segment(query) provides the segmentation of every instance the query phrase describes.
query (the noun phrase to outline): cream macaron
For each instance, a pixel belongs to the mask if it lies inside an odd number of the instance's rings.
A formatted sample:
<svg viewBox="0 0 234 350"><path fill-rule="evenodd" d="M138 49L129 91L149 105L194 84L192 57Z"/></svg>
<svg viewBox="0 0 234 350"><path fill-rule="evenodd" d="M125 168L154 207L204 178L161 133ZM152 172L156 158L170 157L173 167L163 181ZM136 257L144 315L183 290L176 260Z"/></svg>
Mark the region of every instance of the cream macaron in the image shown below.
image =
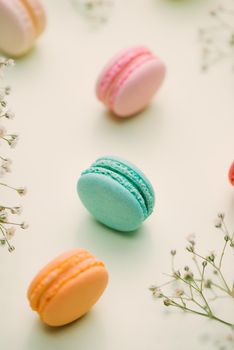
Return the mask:
<svg viewBox="0 0 234 350"><path fill-rule="evenodd" d="M40 1L41 0L0 0L0 51L12 57L17 57L25 54L32 48L37 38L44 30L46 23L46 18L45 11Z"/></svg>
<svg viewBox="0 0 234 350"><path fill-rule="evenodd" d="M38 312L41 320L46 324L52 326L61 326L73 322L88 312L101 296L107 286L108 278L108 273L103 262L94 257L91 253L84 249L74 249L63 254L54 259L43 268L36 276L31 283L28 290L28 298L32 309Z"/></svg>

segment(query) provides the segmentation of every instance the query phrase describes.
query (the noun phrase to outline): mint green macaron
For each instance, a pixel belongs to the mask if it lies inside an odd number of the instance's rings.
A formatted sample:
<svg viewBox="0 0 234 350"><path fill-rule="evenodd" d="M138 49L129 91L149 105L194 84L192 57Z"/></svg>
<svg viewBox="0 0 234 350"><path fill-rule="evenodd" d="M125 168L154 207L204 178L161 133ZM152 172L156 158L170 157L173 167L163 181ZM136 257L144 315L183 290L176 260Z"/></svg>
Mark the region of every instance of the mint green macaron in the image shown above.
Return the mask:
<svg viewBox="0 0 234 350"><path fill-rule="evenodd" d="M134 165L129 162L118 157L110 156L106 156L97 159L89 168L82 173L78 181L77 186L78 195L86 208L94 217L97 220L103 224L113 229L126 232L136 230L147 217L152 213L155 202L155 197L153 188L150 182L142 172Z"/></svg>

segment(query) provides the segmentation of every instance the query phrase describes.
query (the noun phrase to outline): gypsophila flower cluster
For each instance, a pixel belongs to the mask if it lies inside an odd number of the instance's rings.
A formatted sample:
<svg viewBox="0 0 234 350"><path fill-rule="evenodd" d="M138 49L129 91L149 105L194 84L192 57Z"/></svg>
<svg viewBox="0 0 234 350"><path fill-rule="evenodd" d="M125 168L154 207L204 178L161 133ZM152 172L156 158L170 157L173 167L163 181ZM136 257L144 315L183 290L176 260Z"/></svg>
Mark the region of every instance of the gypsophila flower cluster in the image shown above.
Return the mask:
<svg viewBox="0 0 234 350"><path fill-rule="evenodd" d="M80 14L85 18L91 22L95 24L99 24L103 23L107 21L110 15L111 10L113 6L113 1L111 0L73 0L74 5L76 6Z"/></svg>
<svg viewBox="0 0 234 350"><path fill-rule="evenodd" d="M199 30L199 37L202 47L202 69L206 70L215 64L225 59L231 59L234 70L234 0L228 0L230 1L223 2L209 13L210 20L211 24L207 27Z"/></svg>
<svg viewBox="0 0 234 350"><path fill-rule="evenodd" d="M225 320L218 316L213 310L212 302L221 298L227 298L233 306L234 298L234 278L232 283L228 282L223 271L223 262L225 254L229 248L233 254L234 244L234 233L230 233L225 222L225 217L223 213L219 213L215 222L215 227L221 231L223 235L223 243L219 255L212 251L205 256L199 253L196 246L196 240L195 235L188 235L186 250L191 256L192 264L184 266L181 270L175 267L176 250L171 250L171 272L169 275L169 280L165 283L161 285L153 285L149 288L155 298L162 300L165 306L169 307L173 306L184 311L214 320L234 329L234 323L229 320ZM228 264L233 266L234 260ZM234 343L234 336L233 339L233 345Z"/></svg>
<svg viewBox="0 0 234 350"><path fill-rule="evenodd" d="M16 227L20 227L21 229L25 229L28 227L27 223L15 221L15 216L21 215L22 211L22 206L8 206L4 203L5 204L0 203L0 245L8 247L8 251L11 252L14 250L14 246L10 242L14 236L16 231ZM8 107L7 98L11 91L11 87L7 86L4 87L0 86L0 138L1 144L6 143L10 148L14 148L18 142L19 136L14 133L8 133L8 132L4 124L4 120L10 120L14 118L14 113ZM6 174L11 172L12 168L12 161L10 158L0 155L0 178L4 177ZM23 187L13 187L9 185L4 182L0 182L0 191L11 190L15 191L18 195L22 196L26 194L27 190ZM14 61L10 59L0 58L0 81L2 81L4 74L5 69L10 66L14 66ZM1 193L1 203L4 197Z"/></svg>

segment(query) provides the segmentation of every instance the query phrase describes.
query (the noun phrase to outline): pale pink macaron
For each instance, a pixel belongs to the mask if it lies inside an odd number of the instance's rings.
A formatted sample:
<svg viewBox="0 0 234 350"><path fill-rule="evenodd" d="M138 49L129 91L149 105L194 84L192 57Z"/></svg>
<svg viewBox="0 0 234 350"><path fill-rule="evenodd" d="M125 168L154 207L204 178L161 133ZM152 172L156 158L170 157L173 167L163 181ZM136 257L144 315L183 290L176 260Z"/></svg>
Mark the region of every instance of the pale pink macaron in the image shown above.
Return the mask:
<svg viewBox="0 0 234 350"><path fill-rule="evenodd" d="M229 169L228 178L229 176L229 180L233 186L234 184L234 161L233 161Z"/></svg>
<svg viewBox="0 0 234 350"><path fill-rule="evenodd" d="M103 69L96 83L96 94L99 100L103 103L116 115L120 117L126 117L131 116L141 111L148 105L155 94L160 87L164 79L166 71L165 64L147 48L143 46L136 46L124 50L114 57Z"/></svg>
<svg viewBox="0 0 234 350"><path fill-rule="evenodd" d="M0 0L0 50L11 57L15 57L23 55L31 49L39 35L43 32L46 24L46 18L45 11L40 1L41 0Z"/></svg>

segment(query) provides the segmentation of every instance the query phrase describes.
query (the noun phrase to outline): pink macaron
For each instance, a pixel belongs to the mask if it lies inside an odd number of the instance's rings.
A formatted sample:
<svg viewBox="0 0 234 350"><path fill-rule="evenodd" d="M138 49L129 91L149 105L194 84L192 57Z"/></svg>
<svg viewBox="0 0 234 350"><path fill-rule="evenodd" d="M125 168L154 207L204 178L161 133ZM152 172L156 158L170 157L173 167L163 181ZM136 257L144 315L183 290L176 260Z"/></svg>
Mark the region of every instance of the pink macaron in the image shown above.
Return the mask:
<svg viewBox="0 0 234 350"><path fill-rule="evenodd" d="M233 161L230 167L228 175L230 183L234 186L234 161Z"/></svg>
<svg viewBox="0 0 234 350"><path fill-rule="evenodd" d="M109 110L119 117L129 117L143 110L148 105L155 94L160 87L164 79L166 71L165 64L147 48L143 46L136 46L124 50L114 57L103 69L96 83L96 94L98 99L107 106Z"/></svg>

